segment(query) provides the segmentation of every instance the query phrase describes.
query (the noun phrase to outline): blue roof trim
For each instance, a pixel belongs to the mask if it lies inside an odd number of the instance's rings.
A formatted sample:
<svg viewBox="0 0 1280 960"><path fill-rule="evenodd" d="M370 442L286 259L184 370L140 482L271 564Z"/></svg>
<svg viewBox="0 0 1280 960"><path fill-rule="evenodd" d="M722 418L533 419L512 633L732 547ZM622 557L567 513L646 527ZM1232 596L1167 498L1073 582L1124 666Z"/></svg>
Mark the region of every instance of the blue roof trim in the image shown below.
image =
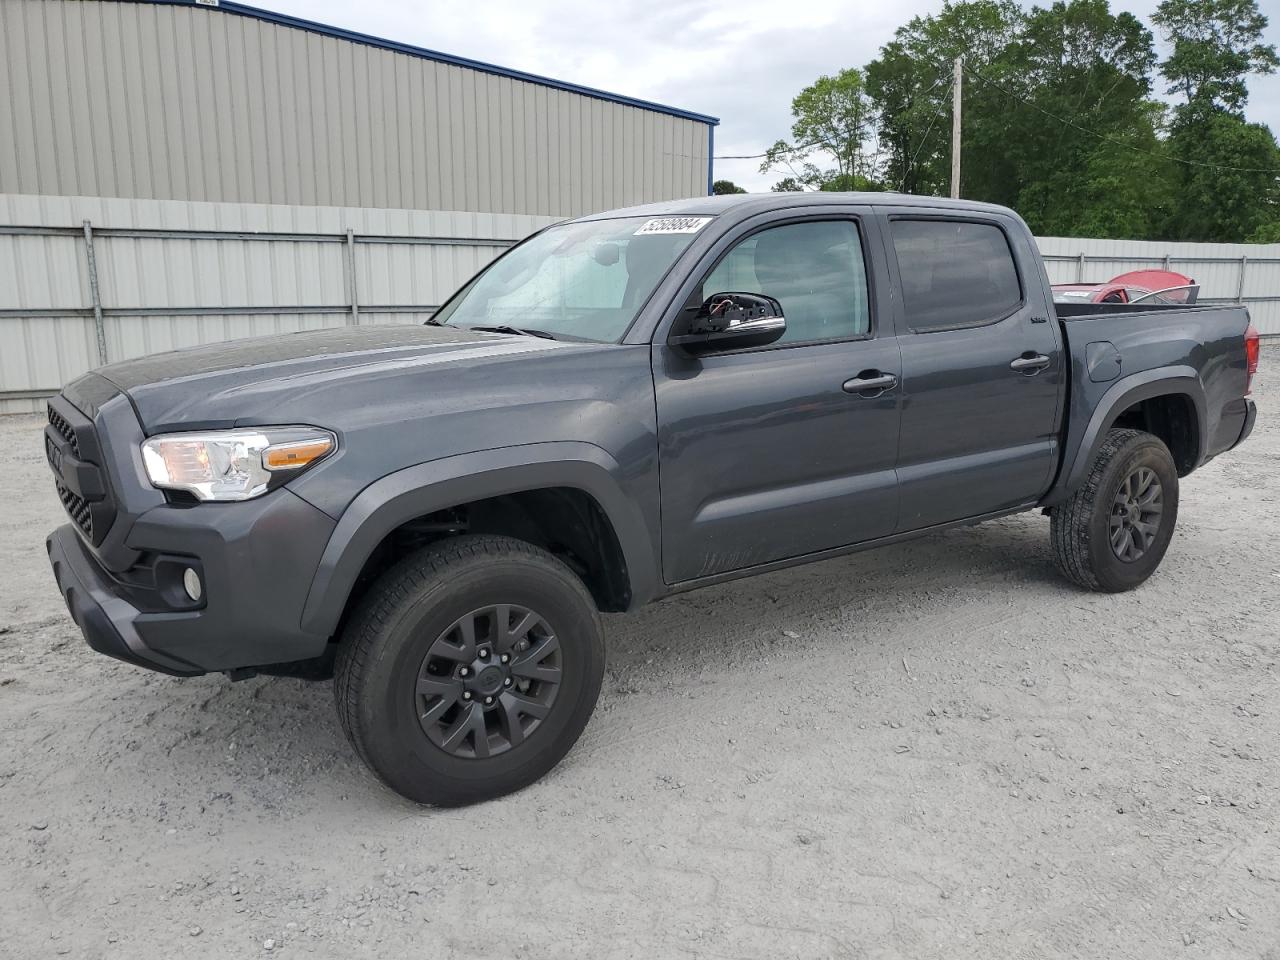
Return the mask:
<svg viewBox="0 0 1280 960"><path fill-rule="evenodd" d="M544 86L568 92L703 123L713 127L719 124L719 118L563 81L369 35L227 0L222 0L216 6L191 0L133 0L133 2L152 2L214 10L255 18L266 22L294 28L421 58Z"/></svg>

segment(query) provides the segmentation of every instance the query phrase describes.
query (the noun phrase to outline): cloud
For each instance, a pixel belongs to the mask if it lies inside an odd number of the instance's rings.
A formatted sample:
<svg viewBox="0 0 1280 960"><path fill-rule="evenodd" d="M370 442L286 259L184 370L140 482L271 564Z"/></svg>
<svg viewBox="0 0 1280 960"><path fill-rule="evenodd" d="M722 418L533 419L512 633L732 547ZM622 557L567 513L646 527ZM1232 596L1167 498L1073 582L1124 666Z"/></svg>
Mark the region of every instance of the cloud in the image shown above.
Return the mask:
<svg viewBox="0 0 1280 960"><path fill-rule="evenodd" d="M791 97L818 76L872 60L897 27L913 15L937 12L942 0L929 0L907 6L863 1L816 0L790 5L773 0L651 0L641 3L602 3L597 0L485 0L479 3L426 3L410 0L262 0L273 10L357 31L721 117L715 143L717 155L758 153L789 133ZM1249 117L1280 131L1280 78L1268 77L1252 82ZM753 190L765 190L782 174L758 174L756 160L717 162L716 178L729 178ZM1129 10L1148 22L1157 0L1120 0L1112 8Z"/></svg>

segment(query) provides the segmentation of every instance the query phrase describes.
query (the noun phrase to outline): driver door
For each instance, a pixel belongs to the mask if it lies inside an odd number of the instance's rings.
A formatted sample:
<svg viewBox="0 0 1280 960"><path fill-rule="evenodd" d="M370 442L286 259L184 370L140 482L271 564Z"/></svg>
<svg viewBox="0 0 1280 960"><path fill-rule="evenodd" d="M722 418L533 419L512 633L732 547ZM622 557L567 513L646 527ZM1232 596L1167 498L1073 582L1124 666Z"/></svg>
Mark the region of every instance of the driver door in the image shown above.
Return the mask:
<svg viewBox="0 0 1280 960"><path fill-rule="evenodd" d="M661 482L663 573L667 583L685 582L840 547L892 534L897 521L898 495L896 474L901 362L887 304L876 298L878 285L868 278L885 275L882 249L874 220L832 215L829 208L820 215L776 217L729 235L709 253L696 291L700 300L722 291L759 293L778 299L788 326L781 340L767 346L692 357L660 338L653 346ZM858 382L888 376L893 387L858 390Z"/></svg>

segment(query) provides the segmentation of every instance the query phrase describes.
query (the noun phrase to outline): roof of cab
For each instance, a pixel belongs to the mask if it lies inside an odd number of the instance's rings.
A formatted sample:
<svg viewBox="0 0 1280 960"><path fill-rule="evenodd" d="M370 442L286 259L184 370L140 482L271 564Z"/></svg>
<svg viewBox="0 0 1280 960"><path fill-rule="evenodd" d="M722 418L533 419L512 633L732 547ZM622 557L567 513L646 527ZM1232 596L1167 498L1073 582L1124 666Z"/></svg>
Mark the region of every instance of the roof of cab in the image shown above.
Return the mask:
<svg viewBox="0 0 1280 960"><path fill-rule="evenodd" d="M891 205L962 211L1012 213L1006 207L973 201L887 192L816 192L778 192L711 196L659 202L591 214L577 219L584 221L639 216L717 216L733 213L743 216L780 209L808 206Z"/></svg>

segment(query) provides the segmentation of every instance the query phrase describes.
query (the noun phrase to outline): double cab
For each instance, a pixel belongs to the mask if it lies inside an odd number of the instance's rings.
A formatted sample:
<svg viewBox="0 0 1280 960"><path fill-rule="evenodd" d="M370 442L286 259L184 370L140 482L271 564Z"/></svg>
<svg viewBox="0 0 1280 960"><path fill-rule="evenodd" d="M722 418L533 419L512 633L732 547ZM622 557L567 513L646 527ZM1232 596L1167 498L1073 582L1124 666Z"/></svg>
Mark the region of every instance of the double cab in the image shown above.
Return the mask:
<svg viewBox="0 0 1280 960"><path fill-rule="evenodd" d="M91 647L124 661L172 674L332 676L340 720L359 757L391 788L419 802L462 805L531 783L565 756L589 720L605 666L600 611L626 611L679 592L1027 510L1048 512L1049 549L1066 579L1088 590L1129 591L1154 573L1174 535L1180 479L1246 439L1256 418L1249 385L1258 361L1258 338L1242 306L1057 304L1031 232L1012 210L976 203L897 195L819 193L702 198L607 212L553 225L513 247L468 282L424 325L346 327L211 345L112 364L73 381L49 403L46 450L69 521L46 544L60 592Z"/></svg>

